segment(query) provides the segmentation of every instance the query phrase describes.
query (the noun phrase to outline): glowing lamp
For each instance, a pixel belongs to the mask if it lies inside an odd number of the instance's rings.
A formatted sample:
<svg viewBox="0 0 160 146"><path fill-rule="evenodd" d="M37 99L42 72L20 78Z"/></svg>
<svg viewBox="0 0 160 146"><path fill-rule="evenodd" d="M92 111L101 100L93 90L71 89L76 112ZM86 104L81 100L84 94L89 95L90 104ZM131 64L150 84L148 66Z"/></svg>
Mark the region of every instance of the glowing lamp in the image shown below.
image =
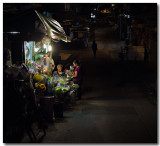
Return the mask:
<svg viewBox="0 0 160 146"><path fill-rule="evenodd" d="M46 44L44 44L43 47L46 48Z"/></svg>
<svg viewBox="0 0 160 146"><path fill-rule="evenodd" d="M35 48L34 51L37 52L38 52L39 48Z"/></svg>
<svg viewBox="0 0 160 146"><path fill-rule="evenodd" d="M52 46L50 45L49 44L48 51L52 51Z"/></svg>

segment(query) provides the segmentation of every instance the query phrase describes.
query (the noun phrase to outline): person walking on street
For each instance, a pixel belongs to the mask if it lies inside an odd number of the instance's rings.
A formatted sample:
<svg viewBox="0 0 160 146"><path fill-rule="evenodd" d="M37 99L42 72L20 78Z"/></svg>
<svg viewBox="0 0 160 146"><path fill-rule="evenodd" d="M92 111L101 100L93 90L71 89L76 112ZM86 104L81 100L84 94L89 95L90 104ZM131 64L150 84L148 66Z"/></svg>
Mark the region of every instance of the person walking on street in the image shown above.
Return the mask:
<svg viewBox="0 0 160 146"><path fill-rule="evenodd" d="M92 44L92 48L94 56L95 59L96 57L97 45L95 41L95 39Z"/></svg>

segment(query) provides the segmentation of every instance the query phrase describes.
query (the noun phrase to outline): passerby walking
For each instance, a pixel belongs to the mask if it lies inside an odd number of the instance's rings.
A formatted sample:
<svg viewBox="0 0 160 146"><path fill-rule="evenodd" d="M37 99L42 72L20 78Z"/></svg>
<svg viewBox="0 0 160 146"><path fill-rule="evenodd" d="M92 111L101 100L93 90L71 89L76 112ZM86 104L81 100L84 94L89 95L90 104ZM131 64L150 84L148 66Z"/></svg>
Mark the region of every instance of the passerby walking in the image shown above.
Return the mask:
<svg viewBox="0 0 160 146"><path fill-rule="evenodd" d="M92 48L94 56L95 59L96 57L97 45L95 41L95 39L92 44Z"/></svg>

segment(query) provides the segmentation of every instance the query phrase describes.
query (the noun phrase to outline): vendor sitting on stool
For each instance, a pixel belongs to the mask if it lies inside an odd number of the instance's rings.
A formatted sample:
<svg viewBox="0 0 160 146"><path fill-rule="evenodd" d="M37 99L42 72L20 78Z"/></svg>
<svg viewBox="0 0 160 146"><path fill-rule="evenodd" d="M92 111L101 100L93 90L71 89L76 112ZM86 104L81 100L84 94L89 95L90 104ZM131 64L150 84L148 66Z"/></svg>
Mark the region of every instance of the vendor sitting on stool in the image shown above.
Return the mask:
<svg viewBox="0 0 160 146"><path fill-rule="evenodd" d="M75 67L73 74L74 82L74 84L78 84L79 86L77 93L78 95L78 99L81 99L81 87L82 75L80 67L79 61L75 59L73 62L73 66Z"/></svg>

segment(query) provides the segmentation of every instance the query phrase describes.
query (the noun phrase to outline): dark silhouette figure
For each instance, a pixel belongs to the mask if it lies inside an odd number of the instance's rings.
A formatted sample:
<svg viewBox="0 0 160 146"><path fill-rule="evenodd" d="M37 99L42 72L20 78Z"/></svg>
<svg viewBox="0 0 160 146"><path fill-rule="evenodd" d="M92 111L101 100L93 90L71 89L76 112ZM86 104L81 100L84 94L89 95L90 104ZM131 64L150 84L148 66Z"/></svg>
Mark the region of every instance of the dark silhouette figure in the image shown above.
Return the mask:
<svg viewBox="0 0 160 146"><path fill-rule="evenodd" d="M97 45L95 41L93 41L92 46L93 53L95 58L96 58Z"/></svg>
<svg viewBox="0 0 160 146"><path fill-rule="evenodd" d="M11 54L10 49L6 48L4 48L3 57L4 61L3 68L3 124L3 142L6 143L20 143L24 136L24 134L26 131L31 141L37 141L36 137L32 129L32 125L33 121L38 123L38 127L39 129L43 129L44 134L43 137L45 134L45 126L47 126L42 123L43 121L43 117L41 117L41 114L35 102L35 97L33 85L30 79L29 68L23 63L19 66L8 65L8 61L12 60L11 59Z"/></svg>

